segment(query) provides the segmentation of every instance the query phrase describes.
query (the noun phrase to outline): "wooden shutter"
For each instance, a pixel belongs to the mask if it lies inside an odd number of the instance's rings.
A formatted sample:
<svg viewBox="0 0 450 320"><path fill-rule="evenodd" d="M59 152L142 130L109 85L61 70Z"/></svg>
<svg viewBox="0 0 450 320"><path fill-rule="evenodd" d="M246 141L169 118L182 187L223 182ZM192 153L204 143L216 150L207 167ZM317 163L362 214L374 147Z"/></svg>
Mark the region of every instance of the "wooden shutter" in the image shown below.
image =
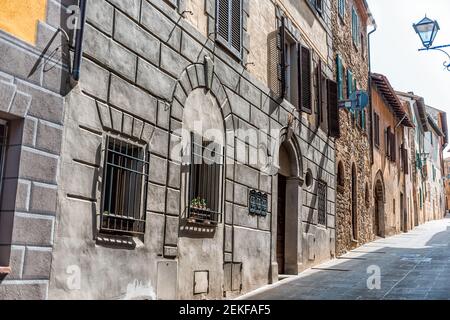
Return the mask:
<svg viewBox="0 0 450 320"><path fill-rule="evenodd" d="M395 132L390 132L390 157L392 162L394 162L397 160L396 155L397 157L396 143L396 139Z"/></svg>
<svg viewBox="0 0 450 320"><path fill-rule="evenodd" d="M348 70L347 71L347 95L349 99L350 97L353 92L354 81L353 80L353 75L352 71Z"/></svg>
<svg viewBox="0 0 450 320"><path fill-rule="evenodd" d="M216 5L216 29L217 39L233 53L240 57L242 49L242 0L217 0Z"/></svg>
<svg viewBox="0 0 450 320"><path fill-rule="evenodd" d="M386 128L384 137L385 139L385 151L386 157L390 158L390 150L391 152L390 143L390 127L389 127L387 128Z"/></svg>
<svg viewBox="0 0 450 320"><path fill-rule="evenodd" d="M241 47L242 19L242 0L230 0L231 4L231 24L230 28L231 32L230 37L231 35L230 43L233 49L240 53L241 51Z"/></svg>
<svg viewBox="0 0 450 320"><path fill-rule="evenodd" d="M405 174L409 174L409 167L408 154L408 150L402 144L402 156L404 172Z"/></svg>
<svg viewBox="0 0 450 320"><path fill-rule="evenodd" d="M217 37L225 43L229 43L229 23L230 25L229 16L230 9L229 4L229 0L217 0L216 4L217 6L217 14L216 21Z"/></svg>
<svg viewBox="0 0 450 320"><path fill-rule="evenodd" d="M301 86L302 106L301 111L310 114L312 113L312 95L311 84L312 86L311 77L311 52L309 48L302 46L301 49Z"/></svg>
<svg viewBox="0 0 450 320"><path fill-rule="evenodd" d="M283 16L281 19L281 25L279 29L278 36L278 48L280 52L280 56L278 70L278 76L280 84L280 97L281 99L285 98L286 94L286 56L285 37L286 33L285 24L285 19Z"/></svg>
<svg viewBox="0 0 450 320"><path fill-rule="evenodd" d="M317 96L318 116L319 123L323 123L323 98L322 77L322 62L323 61L319 60L316 70L317 76L316 80L317 84L316 83L317 89L317 93L316 91Z"/></svg>
<svg viewBox="0 0 450 320"><path fill-rule="evenodd" d="M330 137L339 138L340 136L339 116L338 95L338 88L337 83L327 78L327 94L328 116L328 121L329 135Z"/></svg>
<svg viewBox="0 0 450 320"><path fill-rule="evenodd" d="M337 82L338 98L339 100L343 100L344 99L343 88L343 75L344 77L343 70L342 61L340 55L337 55L336 61L337 73Z"/></svg>

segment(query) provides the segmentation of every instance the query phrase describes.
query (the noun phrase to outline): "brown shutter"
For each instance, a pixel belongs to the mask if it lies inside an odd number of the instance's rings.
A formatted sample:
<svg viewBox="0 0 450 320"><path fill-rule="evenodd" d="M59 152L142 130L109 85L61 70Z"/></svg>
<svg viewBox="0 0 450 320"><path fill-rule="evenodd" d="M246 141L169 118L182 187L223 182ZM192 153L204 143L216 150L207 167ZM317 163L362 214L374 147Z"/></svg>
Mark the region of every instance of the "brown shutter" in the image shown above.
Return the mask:
<svg viewBox="0 0 450 320"><path fill-rule="evenodd" d="M306 112L304 113L312 114L312 95L311 84L312 86L311 79L311 52L309 48L302 46L301 49L301 84L302 100L302 104L301 111Z"/></svg>
<svg viewBox="0 0 450 320"><path fill-rule="evenodd" d="M391 133L390 134L391 143L390 141L391 152L390 150L391 160L393 162L395 162L397 159L396 139L395 132Z"/></svg>
<svg viewBox="0 0 450 320"><path fill-rule="evenodd" d="M236 51L240 53L241 51L241 33L242 29L241 24L242 24L241 7L241 1L243 0L231 0L231 45Z"/></svg>
<svg viewBox="0 0 450 320"><path fill-rule="evenodd" d="M317 75L317 94L318 108L317 113L318 111L318 117L319 123L323 123L323 100L322 95L323 97L322 78L322 63L320 59L317 65L317 71L316 69Z"/></svg>
<svg viewBox="0 0 450 320"><path fill-rule="evenodd" d="M327 79L327 94L328 116L328 121L329 135L330 137L339 138L340 136L339 116L338 97L338 87L336 82L329 79Z"/></svg>
<svg viewBox="0 0 450 320"><path fill-rule="evenodd" d="M390 143L391 139L390 138L390 127L389 127L387 128L386 128L384 136L385 140L385 151L386 157L390 158L390 150L391 152Z"/></svg>
<svg viewBox="0 0 450 320"><path fill-rule="evenodd" d="M281 19L281 25L279 29L278 36L278 47L280 54L279 64L278 69L278 78L280 85L280 90L279 94L281 99L285 98L286 94L286 63L285 40L285 19L283 16Z"/></svg>
<svg viewBox="0 0 450 320"><path fill-rule="evenodd" d="M229 0L217 0L217 16L216 21L217 27L216 25L217 31L217 37L226 43L230 42L229 41L229 12L230 8L229 7Z"/></svg>
<svg viewBox="0 0 450 320"><path fill-rule="evenodd" d="M404 172L405 174L409 174L409 166L408 155L408 151L403 145L402 150L402 156Z"/></svg>

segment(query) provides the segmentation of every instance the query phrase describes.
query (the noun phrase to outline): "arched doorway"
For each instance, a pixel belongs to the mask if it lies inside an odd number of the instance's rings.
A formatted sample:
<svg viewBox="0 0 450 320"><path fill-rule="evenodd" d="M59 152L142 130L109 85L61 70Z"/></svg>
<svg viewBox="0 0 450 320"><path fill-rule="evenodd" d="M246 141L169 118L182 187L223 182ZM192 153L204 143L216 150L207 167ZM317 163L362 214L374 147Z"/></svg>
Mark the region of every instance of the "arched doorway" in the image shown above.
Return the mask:
<svg viewBox="0 0 450 320"><path fill-rule="evenodd" d="M358 215L357 208L357 204L358 200L357 195L357 173L355 164L353 164L352 167L351 188L351 201L352 223L352 234L353 240L357 241L358 239L358 229L357 222L358 224L357 213Z"/></svg>
<svg viewBox="0 0 450 320"><path fill-rule="evenodd" d="M385 237L384 206L385 203L384 186L381 174L377 174L374 192L374 199L375 207L374 205L373 228L373 232L375 236L380 237Z"/></svg>
<svg viewBox="0 0 450 320"><path fill-rule="evenodd" d="M277 204L276 227L277 233L275 241L276 259L278 267L278 274L284 274L297 275L299 270L300 256L301 248L299 236L301 228L299 216L300 216L301 200L301 181L299 173L302 172L300 162L301 156L291 141L286 141L281 146L279 152L279 170L277 176Z"/></svg>

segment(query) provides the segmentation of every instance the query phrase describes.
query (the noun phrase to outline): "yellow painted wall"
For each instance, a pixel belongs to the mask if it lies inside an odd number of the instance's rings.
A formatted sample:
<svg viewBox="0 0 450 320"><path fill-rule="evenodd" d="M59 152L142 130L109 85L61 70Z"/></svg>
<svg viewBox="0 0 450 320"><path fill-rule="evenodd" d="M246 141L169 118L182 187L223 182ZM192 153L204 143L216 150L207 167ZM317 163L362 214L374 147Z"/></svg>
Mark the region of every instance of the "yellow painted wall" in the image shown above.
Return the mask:
<svg viewBox="0 0 450 320"><path fill-rule="evenodd" d="M31 44L35 44L36 42L37 24L39 20L45 21L47 0L0 0L0 29L7 32L16 37Z"/></svg>

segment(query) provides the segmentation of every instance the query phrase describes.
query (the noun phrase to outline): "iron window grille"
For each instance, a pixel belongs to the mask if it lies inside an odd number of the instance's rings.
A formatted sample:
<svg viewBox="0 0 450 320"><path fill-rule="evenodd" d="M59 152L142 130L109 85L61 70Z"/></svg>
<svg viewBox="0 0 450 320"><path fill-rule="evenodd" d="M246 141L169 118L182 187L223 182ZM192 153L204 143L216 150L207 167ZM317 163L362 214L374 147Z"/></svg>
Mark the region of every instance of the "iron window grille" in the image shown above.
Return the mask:
<svg viewBox="0 0 450 320"><path fill-rule="evenodd" d="M6 153L7 143L7 127L6 123L2 120L0 120L0 197L2 193L3 181L3 173Z"/></svg>
<svg viewBox="0 0 450 320"><path fill-rule="evenodd" d="M322 181L318 181L318 224L324 226L326 226L327 204L327 185L326 183Z"/></svg>
<svg viewBox="0 0 450 320"><path fill-rule="evenodd" d="M146 211L146 201L148 185L148 175L149 167L148 156L142 147L108 136L106 140L106 148L105 157L103 195L102 209L100 219L100 231L103 232L129 236L138 235L144 235L145 231Z"/></svg>
<svg viewBox="0 0 450 320"><path fill-rule="evenodd" d="M188 222L197 224L216 225L222 222L221 204L221 200L220 196L223 188L222 183L224 158L223 153L223 147L216 143L204 140L200 137L191 133L189 176L188 205L187 216Z"/></svg>

